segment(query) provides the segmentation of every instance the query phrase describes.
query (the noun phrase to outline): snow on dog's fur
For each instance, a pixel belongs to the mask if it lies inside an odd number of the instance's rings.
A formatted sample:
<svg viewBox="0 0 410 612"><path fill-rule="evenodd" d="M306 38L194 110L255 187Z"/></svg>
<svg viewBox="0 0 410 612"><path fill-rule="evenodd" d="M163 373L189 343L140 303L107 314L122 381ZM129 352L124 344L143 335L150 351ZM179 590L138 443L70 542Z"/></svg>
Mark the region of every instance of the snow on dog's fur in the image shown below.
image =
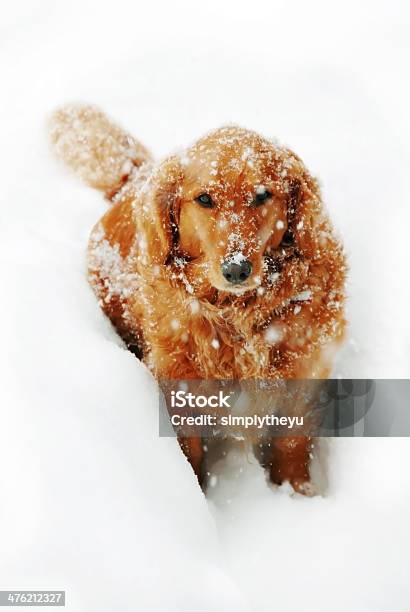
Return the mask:
<svg viewBox="0 0 410 612"><path fill-rule="evenodd" d="M346 266L342 246L336 238L321 201L318 184L294 152L243 128L227 126L210 133L185 151L155 163L146 149L92 106L73 106L56 111L52 121L52 137L58 154L89 184L104 191L111 206L92 231L89 249L89 278L104 310L129 348L140 356L158 379L327 378L332 366L332 354L343 337L345 323L343 313ZM273 482L290 481L296 490L308 491L310 438L273 438L267 461ZM203 446L198 437L179 440L201 482L203 474Z"/></svg>

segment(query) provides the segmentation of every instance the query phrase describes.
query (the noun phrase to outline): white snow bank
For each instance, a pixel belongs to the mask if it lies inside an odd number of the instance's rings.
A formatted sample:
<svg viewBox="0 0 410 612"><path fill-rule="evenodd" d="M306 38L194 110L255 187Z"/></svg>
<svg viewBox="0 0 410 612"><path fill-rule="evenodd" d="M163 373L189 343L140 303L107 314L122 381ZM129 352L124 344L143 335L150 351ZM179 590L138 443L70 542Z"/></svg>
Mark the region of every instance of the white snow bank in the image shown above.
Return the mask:
<svg viewBox="0 0 410 612"><path fill-rule="evenodd" d="M230 571L256 610L270 610L278 606L282 612L291 612L298 609L340 612L406 610L409 602L408 569L410 532L407 519L410 503L409 479L407 473L409 440L397 439L340 439L327 444L325 450L330 459L327 477L330 485L326 497L305 498L300 496L290 496L289 489L281 488L268 492L265 477L253 458L246 459L236 451L230 453L224 466L215 466L217 485L210 491L211 505L217 523L222 547L228 556Z"/></svg>
<svg viewBox="0 0 410 612"><path fill-rule="evenodd" d="M180 452L175 440L158 439L157 390L151 375L120 344L99 310L83 275L84 248L80 241L71 243L69 230L65 243L23 230L16 244L9 240L3 256L3 286L8 288L3 305L3 345L8 351L3 362L0 463L1 521L0 588L65 588L70 610L118 610L134 606L146 610L161 610L170 597L176 609L212 609L222 604L225 609L242 605L237 589L224 573L214 526L191 469ZM70 213L76 214L75 198Z"/></svg>

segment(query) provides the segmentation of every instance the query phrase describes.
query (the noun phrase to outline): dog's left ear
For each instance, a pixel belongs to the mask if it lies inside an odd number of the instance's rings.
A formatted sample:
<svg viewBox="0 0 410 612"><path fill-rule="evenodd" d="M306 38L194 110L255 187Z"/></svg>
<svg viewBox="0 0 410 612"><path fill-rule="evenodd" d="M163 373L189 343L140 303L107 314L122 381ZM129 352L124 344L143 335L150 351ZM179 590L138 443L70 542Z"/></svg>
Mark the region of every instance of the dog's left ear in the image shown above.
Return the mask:
<svg viewBox="0 0 410 612"><path fill-rule="evenodd" d="M313 178L301 162L297 160L293 167L289 182L289 193L287 211L288 221L288 225L300 248L307 254L312 255L317 249L318 233L317 229L322 217L322 202L319 184L315 178Z"/></svg>
<svg viewBox="0 0 410 612"><path fill-rule="evenodd" d="M155 168L143 190L142 209L138 208L135 212L138 231L137 239L139 243L141 255L148 265L153 264L161 265L166 264L170 257L177 247L180 192L183 175L180 160L175 155L163 161Z"/></svg>
<svg viewBox="0 0 410 612"><path fill-rule="evenodd" d="M298 179L291 179L289 186L289 192L287 210L287 220L289 228L294 229L295 221L296 217L299 212L299 202L301 195L301 181Z"/></svg>

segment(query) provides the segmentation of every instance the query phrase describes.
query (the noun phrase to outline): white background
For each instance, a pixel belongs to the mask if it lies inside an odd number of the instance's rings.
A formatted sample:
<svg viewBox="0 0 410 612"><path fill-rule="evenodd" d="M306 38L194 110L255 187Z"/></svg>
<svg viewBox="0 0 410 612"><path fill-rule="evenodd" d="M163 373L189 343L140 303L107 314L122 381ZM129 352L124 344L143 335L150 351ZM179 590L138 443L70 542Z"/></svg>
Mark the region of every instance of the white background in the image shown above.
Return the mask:
<svg viewBox="0 0 410 612"><path fill-rule="evenodd" d="M1 263L0 514L0 589L67 589L67 608L75 611L162 610L303 610L405 611L410 607L409 567L410 443L407 439L339 440L327 446L327 495L313 499L291 496L286 488L271 490L255 461L234 450L215 470L219 480L205 501L175 440L157 439L156 386L148 372L122 347L101 314L85 279L85 250L90 229L106 209L101 195L82 185L55 161L47 145L46 116L58 105L75 100L97 103L160 156L189 143L209 129L232 121L278 138L296 151L321 181L325 200L346 247L349 260L349 337L334 372L349 377L408 377L410 372L409 268L409 12L406 2L294 2L277 0L269 2L91 2L15 2L2 5L0 28L1 93L0 108L1 165L0 258Z"/></svg>

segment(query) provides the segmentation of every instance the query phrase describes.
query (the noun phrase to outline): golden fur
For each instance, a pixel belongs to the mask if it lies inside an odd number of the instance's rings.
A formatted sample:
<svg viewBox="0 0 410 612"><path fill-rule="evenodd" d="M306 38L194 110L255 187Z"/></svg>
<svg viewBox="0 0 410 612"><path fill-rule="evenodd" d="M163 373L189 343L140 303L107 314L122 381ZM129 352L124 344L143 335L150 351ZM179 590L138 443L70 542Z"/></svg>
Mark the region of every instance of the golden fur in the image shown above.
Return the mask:
<svg viewBox="0 0 410 612"><path fill-rule="evenodd" d="M245 129L228 126L210 133L186 150L155 163L146 149L92 107L68 107L57 112L52 119L52 136L57 152L90 184L105 192L111 206L92 231L89 248L89 278L104 310L130 349L140 356L158 379L225 378L326 378L332 368L332 355L344 332L344 287L346 268L342 246L336 237L322 204L319 187L302 162L292 151ZM221 274L221 262L238 254L252 263L252 275L239 286L232 286ZM185 442L183 447L193 466L200 452L197 442ZM260 206L252 206L256 194L260 188L268 189L271 197ZM202 208L195 199L204 192L212 197L214 208ZM290 234L293 242L287 245L281 241ZM299 479L309 480L305 468ZM308 440L303 448L306 455L310 448ZM289 471L281 470L296 484ZM197 450L190 456L189 444Z"/></svg>

